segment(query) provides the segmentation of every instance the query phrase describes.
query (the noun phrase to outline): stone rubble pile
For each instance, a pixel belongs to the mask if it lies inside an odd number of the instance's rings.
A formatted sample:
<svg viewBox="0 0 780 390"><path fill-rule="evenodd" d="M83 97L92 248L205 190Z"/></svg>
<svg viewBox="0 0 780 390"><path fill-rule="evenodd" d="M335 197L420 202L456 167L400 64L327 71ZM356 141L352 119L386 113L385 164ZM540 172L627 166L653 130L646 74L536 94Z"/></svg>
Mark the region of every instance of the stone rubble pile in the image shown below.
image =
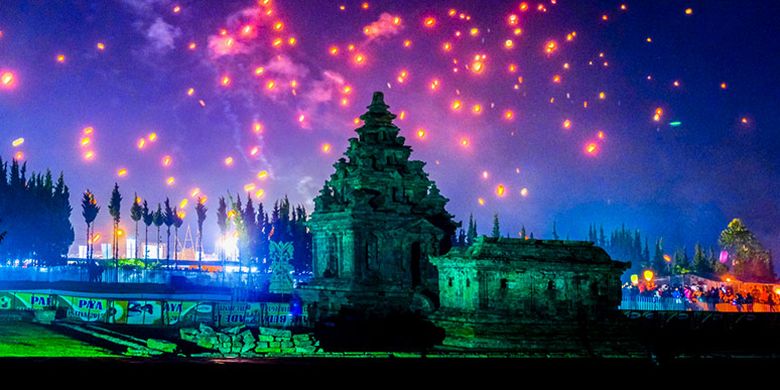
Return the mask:
<svg viewBox="0 0 780 390"><path fill-rule="evenodd" d="M201 323L198 328L180 328L180 336L182 340L194 343L202 348L216 352L225 357L249 357L272 354L297 355L308 355L322 352L318 342L309 333L299 334L294 334L289 330L263 327L259 327L257 336L248 328L244 325L217 330Z"/></svg>

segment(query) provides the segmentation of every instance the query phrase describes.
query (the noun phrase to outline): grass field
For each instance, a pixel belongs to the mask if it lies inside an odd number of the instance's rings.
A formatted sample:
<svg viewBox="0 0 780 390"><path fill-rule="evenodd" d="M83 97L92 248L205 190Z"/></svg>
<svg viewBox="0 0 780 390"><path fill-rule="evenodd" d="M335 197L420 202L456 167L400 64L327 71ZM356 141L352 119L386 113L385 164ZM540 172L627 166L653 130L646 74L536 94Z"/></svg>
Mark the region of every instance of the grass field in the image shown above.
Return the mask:
<svg viewBox="0 0 780 390"><path fill-rule="evenodd" d="M101 358L117 356L110 351L61 334L46 327L26 322L0 322L0 357L6 358L11 357L60 357L77 358L92 357Z"/></svg>

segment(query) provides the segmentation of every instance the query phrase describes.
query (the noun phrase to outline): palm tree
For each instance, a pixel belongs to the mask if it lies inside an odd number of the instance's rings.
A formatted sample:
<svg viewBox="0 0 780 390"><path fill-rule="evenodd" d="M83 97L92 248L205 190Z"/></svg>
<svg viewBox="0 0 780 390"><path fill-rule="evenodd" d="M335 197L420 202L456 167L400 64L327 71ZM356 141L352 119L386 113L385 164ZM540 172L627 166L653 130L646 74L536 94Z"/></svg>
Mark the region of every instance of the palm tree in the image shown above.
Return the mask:
<svg viewBox="0 0 780 390"><path fill-rule="evenodd" d="M170 267L170 233L171 227L174 222L174 214L173 210L170 206L170 202L167 197L164 203L165 208L163 221L167 228L167 234L166 257L166 264Z"/></svg>
<svg viewBox="0 0 780 390"><path fill-rule="evenodd" d="M145 268L147 267L148 253L148 229L152 224L154 220L154 212L150 212L148 206L147 201L144 199L142 213L143 219L145 226L145 235L144 256L144 260Z"/></svg>
<svg viewBox="0 0 780 390"><path fill-rule="evenodd" d="M174 220L175 236L174 243L175 241L174 248L174 265L176 269L178 265L177 261L178 259L178 230L182 225L185 214L182 210L181 212L175 208L173 209L174 215Z"/></svg>
<svg viewBox="0 0 780 390"><path fill-rule="evenodd" d="M91 230L92 224L96 218L96 217L99 212L100 208L97 204L94 194L88 189L84 194L82 200L82 212L87 228L87 259L92 260L92 241Z"/></svg>
<svg viewBox="0 0 780 390"><path fill-rule="evenodd" d="M115 261L116 276L116 280L118 283L118 261L119 253L118 249L119 239L118 234L120 219L121 201L122 199L117 182L115 186L112 192L108 208L113 221L113 238L112 256Z"/></svg>
<svg viewBox="0 0 780 390"><path fill-rule="evenodd" d="M157 261L160 257L160 227L164 224L164 219L161 206L158 202L158 207L153 217L153 222L157 229Z"/></svg>
<svg viewBox="0 0 780 390"><path fill-rule="evenodd" d="M199 196L198 201L195 209L197 214L198 231L197 246L198 252L199 270L202 271L202 238L203 224L206 218L207 209L204 204L204 200Z"/></svg>
<svg viewBox="0 0 780 390"><path fill-rule="evenodd" d="M140 203L140 198L138 198L137 193L134 196L134 202L131 207L130 214L131 218L135 223L135 250L134 256L137 260L138 256L138 224L140 220L144 217L143 211L144 211Z"/></svg>

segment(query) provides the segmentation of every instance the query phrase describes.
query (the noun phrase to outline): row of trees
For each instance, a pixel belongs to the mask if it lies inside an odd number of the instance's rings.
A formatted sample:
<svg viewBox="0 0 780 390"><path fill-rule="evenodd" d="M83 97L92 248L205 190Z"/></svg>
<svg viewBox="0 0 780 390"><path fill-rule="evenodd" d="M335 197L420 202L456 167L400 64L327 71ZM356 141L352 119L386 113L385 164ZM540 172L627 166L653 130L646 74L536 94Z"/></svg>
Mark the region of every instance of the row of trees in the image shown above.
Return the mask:
<svg viewBox="0 0 780 390"><path fill-rule="evenodd" d="M240 259L242 263L256 264L261 270L265 270L270 266L269 257L269 243L281 241L293 243L293 258L291 262L296 272L306 272L311 270L312 254L312 238L311 234L306 226L307 212L303 205L291 206L289 200L286 196L281 200L277 200L274 204L270 216L265 210L263 203L259 202L256 207L249 193L245 206L239 194L235 199L229 193L227 198L220 197L217 212L217 223L223 236L229 235L231 230L239 236L239 249Z"/></svg>
<svg viewBox="0 0 780 390"><path fill-rule="evenodd" d="M142 201L135 193L133 202L130 208L130 218L135 222L135 258L139 258L138 253L139 249L138 230L139 223L143 222L145 226L144 255L143 254L144 264L148 263L149 228L154 225L157 229L157 247L158 253L155 259L160 257L159 250L161 242L160 230L163 225L167 227L166 264L170 267L170 255L171 227L174 227L174 242L178 244L178 230L183 224L184 213L171 206L169 198L162 203L158 203L156 211L150 209L146 200ZM88 189L83 195L81 204L83 217L87 228L87 260L93 260L94 230L94 222L100 211L100 207L94 194ZM109 213L112 219L112 258L115 262L115 267L119 267L119 228L121 220L121 206L123 198L119 190L119 185L115 183L108 205ZM198 220L198 238L199 260L201 255L202 226L206 216L206 210L202 198L198 198L196 209ZM177 261L178 248L176 247L173 252L175 261Z"/></svg>
<svg viewBox="0 0 780 390"><path fill-rule="evenodd" d="M61 263L74 239L74 231L70 222L71 208L69 201L70 193L61 173L55 184L51 172L47 170L46 173L31 173L28 178L26 163L20 165L18 161L12 159L10 166L0 158L0 233L0 239L5 238L0 249L0 258L7 260L34 259L38 264L53 265Z"/></svg>

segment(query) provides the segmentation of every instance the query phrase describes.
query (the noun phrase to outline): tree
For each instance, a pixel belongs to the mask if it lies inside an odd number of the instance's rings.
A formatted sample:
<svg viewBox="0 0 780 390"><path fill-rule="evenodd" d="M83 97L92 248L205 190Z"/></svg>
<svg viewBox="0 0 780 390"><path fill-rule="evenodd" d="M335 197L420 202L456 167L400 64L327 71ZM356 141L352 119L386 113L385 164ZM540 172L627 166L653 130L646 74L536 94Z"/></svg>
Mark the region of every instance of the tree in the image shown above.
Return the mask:
<svg viewBox="0 0 780 390"><path fill-rule="evenodd" d="M87 226L87 259L92 260L92 234L91 227L99 212L100 208L97 204L94 194L88 189L84 194L82 200L82 215Z"/></svg>
<svg viewBox="0 0 780 390"><path fill-rule="evenodd" d="M116 276L118 279L118 259L119 255L118 246L119 240L118 233L120 220L121 202L122 199L117 182L115 184L110 199L108 209L109 207L109 213L112 217L113 225L112 256L115 261L115 265L117 272Z"/></svg>
<svg viewBox="0 0 780 390"><path fill-rule="evenodd" d="M667 265L663 256L662 247L662 239L660 238L656 240L654 254L652 262L652 267L656 272L660 276L664 275L668 275L667 269Z"/></svg>
<svg viewBox="0 0 780 390"><path fill-rule="evenodd" d="M150 212L146 199L145 201L144 199L142 212L143 220L145 227L145 233L144 256L144 261L145 269L148 265L147 263L148 257L148 230L150 226L154 223L154 212Z"/></svg>
<svg viewBox="0 0 780 390"><path fill-rule="evenodd" d="M163 217L163 221L167 228L166 258L166 262L168 269L170 266L170 234L171 226L174 224L175 216L174 212L170 205L170 200L166 197L164 204L165 207Z"/></svg>
<svg viewBox="0 0 780 390"><path fill-rule="evenodd" d="M492 235L493 238L499 238L500 236L500 230L498 214L496 213L494 216L493 222Z"/></svg>
<svg viewBox="0 0 780 390"><path fill-rule="evenodd" d="M710 265L702 247L699 243L696 243L694 248L693 269L697 274L702 275L707 275L711 273Z"/></svg>
<svg viewBox="0 0 780 390"><path fill-rule="evenodd" d="M134 258L138 259L138 224L140 220L144 217L144 209L141 205L140 200L136 193L134 196L134 201L132 207L131 205L130 214L131 219L135 222L135 243Z"/></svg>
<svg viewBox="0 0 780 390"><path fill-rule="evenodd" d="M156 259L159 260L160 258L160 244L161 246L160 229L163 224L165 220L163 215L162 208L160 203L158 203L158 207L154 214L153 219L153 223L157 229L157 254Z"/></svg>
<svg viewBox="0 0 780 390"><path fill-rule="evenodd" d="M554 240L559 240L559 236L557 232L557 230L556 221L553 222L553 226L552 235Z"/></svg>
<svg viewBox="0 0 780 390"><path fill-rule="evenodd" d="M173 223L175 229L174 246L174 265L176 269L178 266L178 230L183 224L183 219L185 215L183 211L181 212L174 208L173 211L174 218Z"/></svg>
<svg viewBox="0 0 780 390"><path fill-rule="evenodd" d="M203 228L203 224L206 218L207 214L207 209L204 205L205 201L202 197L198 197L198 201L195 208L197 216L198 235L197 241L197 245L199 266L199 270L202 270L202 246Z"/></svg>
<svg viewBox="0 0 780 390"><path fill-rule="evenodd" d="M473 245L478 233L477 232L476 222L473 218L473 214L469 214L469 221L468 230L466 235L468 246Z"/></svg>
<svg viewBox="0 0 780 390"><path fill-rule="evenodd" d="M523 224L521 228L520 235L521 239L526 239L528 238L526 234L526 230Z"/></svg>
<svg viewBox="0 0 780 390"><path fill-rule="evenodd" d="M679 248L675 251L674 258L674 273L676 274L683 275L691 271L691 267L689 259L686 251L684 247L683 248Z"/></svg>
<svg viewBox="0 0 780 390"><path fill-rule="evenodd" d="M227 233L227 205L224 197L220 197L217 212L217 222L220 232L223 241ZM225 260L224 248L220 248L220 256L222 260Z"/></svg>
<svg viewBox="0 0 780 390"><path fill-rule="evenodd" d="M736 277L742 280L770 282L775 281L775 276L772 259L770 252L765 249L755 236L740 219L735 218L728 225L726 229L722 231L719 239L719 243L723 250L727 251L732 262L733 270Z"/></svg>

